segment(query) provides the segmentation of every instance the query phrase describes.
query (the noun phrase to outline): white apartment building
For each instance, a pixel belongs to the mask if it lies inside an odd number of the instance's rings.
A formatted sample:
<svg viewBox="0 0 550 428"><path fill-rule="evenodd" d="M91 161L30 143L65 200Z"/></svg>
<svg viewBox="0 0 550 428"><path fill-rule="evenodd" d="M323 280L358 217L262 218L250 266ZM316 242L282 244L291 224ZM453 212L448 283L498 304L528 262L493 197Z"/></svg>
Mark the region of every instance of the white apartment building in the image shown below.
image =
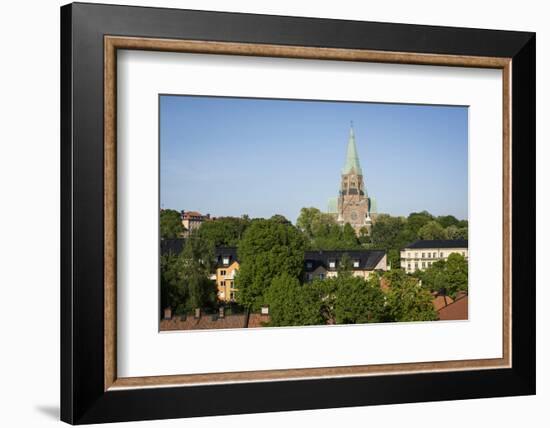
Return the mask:
<svg viewBox="0 0 550 428"><path fill-rule="evenodd" d="M439 260L446 260L450 254L457 253L468 259L468 240L417 240L401 250L400 255L400 266L408 273L412 273L418 270L423 270L429 267L435 262Z"/></svg>

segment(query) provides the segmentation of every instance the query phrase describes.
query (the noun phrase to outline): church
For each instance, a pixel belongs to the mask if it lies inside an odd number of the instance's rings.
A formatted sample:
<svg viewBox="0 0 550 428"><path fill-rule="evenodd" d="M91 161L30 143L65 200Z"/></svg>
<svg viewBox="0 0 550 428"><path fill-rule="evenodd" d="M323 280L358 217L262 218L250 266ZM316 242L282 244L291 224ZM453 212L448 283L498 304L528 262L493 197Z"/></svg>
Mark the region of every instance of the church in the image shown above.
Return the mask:
<svg viewBox="0 0 550 428"><path fill-rule="evenodd" d="M367 190L365 186L363 172L360 163L355 138L353 123L350 128L346 157L345 163L341 173L339 197L329 200L329 212L336 216L338 222L342 225L349 223L358 235L364 227L369 234L372 228L374 213L374 199L368 196Z"/></svg>

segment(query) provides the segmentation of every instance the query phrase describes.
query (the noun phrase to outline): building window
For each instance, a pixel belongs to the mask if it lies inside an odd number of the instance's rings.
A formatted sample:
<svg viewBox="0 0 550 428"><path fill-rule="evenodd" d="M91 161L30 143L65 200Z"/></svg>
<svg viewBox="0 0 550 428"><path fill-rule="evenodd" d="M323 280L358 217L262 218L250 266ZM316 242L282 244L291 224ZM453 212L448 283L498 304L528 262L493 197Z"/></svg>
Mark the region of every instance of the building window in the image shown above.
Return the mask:
<svg viewBox="0 0 550 428"><path fill-rule="evenodd" d="M415 258L418 258L418 253L415 253Z"/></svg>
<svg viewBox="0 0 550 428"><path fill-rule="evenodd" d="M422 262L422 268L425 268L426 267L426 263L424 262Z"/></svg>
<svg viewBox="0 0 550 428"><path fill-rule="evenodd" d="M230 281L230 287L233 288L234 288L234 281Z"/></svg>
<svg viewBox="0 0 550 428"><path fill-rule="evenodd" d="M222 287L225 287L225 281L221 281L220 284Z"/></svg>
<svg viewBox="0 0 550 428"><path fill-rule="evenodd" d="M359 263L361 263L357 260L354 260L353 263L353 267L357 268L359 267Z"/></svg>
<svg viewBox="0 0 550 428"><path fill-rule="evenodd" d="M437 253L435 252L433 252L433 258L436 258Z"/></svg>
<svg viewBox="0 0 550 428"><path fill-rule="evenodd" d="M440 258L443 258L444 257L444 253L442 252L440 252Z"/></svg>
<svg viewBox="0 0 550 428"><path fill-rule="evenodd" d="M319 279L322 280L326 277L325 276L324 273L320 273L319 275Z"/></svg>
<svg viewBox="0 0 550 428"><path fill-rule="evenodd" d="M313 276L309 273L306 274L306 279L307 281L311 281L312 277Z"/></svg>
<svg viewBox="0 0 550 428"><path fill-rule="evenodd" d="M234 300L235 296L235 294L236 293L232 292L230 294L230 300Z"/></svg>
<svg viewBox="0 0 550 428"><path fill-rule="evenodd" d="M223 257L222 263L225 265L228 265L229 263L229 259L230 261L229 257Z"/></svg>
<svg viewBox="0 0 550 428"><path fill-rule="evenodd" d="M422 253L422 258L425 258L425 253Z"/></svg>
<svg viewBox="0 0 550 428"><path fill-rule="evenodd" d="M465 252L462 252L462 256L464 257L465 256Z"/></svg>
<svg viewBox="0 0 550 428"><path fill-rule="evenodd" d="M225 276L226 274L226 270L221 270L220 272L220 276Z"/></svg>
<svg viewBox="0 0 550 428"><path fill-rule="evenodd" d="M414 265L415 269L418 269L418 264L416 261Z"/></svg>
<svg viewBox="0 0 550 428"><path fill-rule="evenodd" d="M312 262L308 262L310 261L306 262L306 266L308 269L312 268Z"/></svg>
<svg viewBox="0 0 550 428"><path fill-rule="evenodd" d="M335 268L336 266L336 262L334 260L330 260L332 261L329 261L329 267L331 268Z"/></svg>
<svg viewBox="0 0 550 428"><path fill-rule="evenodd" d="M407 270L410 270L411 269L411 265L409 262L407 265Z"/></svg>
<svg viewBox="0 0 550 428"><path fill-rule="evenodd" d="M430 257L431 259L431 253L427 253L429 259Z"/></svg>

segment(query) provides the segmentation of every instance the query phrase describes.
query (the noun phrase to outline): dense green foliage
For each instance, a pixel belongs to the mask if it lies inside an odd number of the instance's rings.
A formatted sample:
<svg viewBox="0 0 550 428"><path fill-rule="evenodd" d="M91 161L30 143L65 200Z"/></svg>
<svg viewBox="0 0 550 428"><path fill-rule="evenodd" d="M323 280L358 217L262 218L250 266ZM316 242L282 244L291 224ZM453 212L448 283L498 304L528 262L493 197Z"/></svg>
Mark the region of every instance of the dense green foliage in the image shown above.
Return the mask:
<svg viewBox="0 0 550 428"><path fill-rule="evenodd" d="M182 236L184 231L184 227L183 227L180 213L178 211L169 209L165 209L160 211L160 232L161 238L165 239L178 238Z"/></svg>
<svg viewBox="0 0 550 428"><path fill-rule="evenodd" d="M360 243L351 225L347 224L342 228L336 221L333 215L321 212L318 208L302 208L296 223L297 227L301 230L307 239L308 245L308 249L315 250L331 250L360 248Z"/></svg>
<svg viewBox="0 0 550 428"><path fill-rule="evenodd" d="M385 249L388 253L388 261L394 269L399 266L399 253L402 248L418 239L428 240L435 239L468 239L468 223L464 220L460 221L453 216L444 216L436 217L425 211L418 213L412 213L407 217L395 217L385 214L378 215L374 223L371 236L362 238L363 246L369 248Z"/></svg>
<svg viewBox="0 0 550 428"><path fill-rule="evenodd" d="M306 285L302 285L298 279L286 274L282 274L274 278L271 283L265 294L265 303L269 305L271 317L269 326L288 326L315 325L324 324L324 320L322 316L322 301L316 293L315 289Z"/></svg>
<svg viewBox="0 0 550 428"><path fill-rule="evenodd" d="M235 279L235 285L238 290L236 296L237 302L249 309L258 310L264 302L264 293L276 276L286 274L293 278L301 279L303 270L306 241L298 229L288 222L281 221L280 216L268 220L260 219L253 221L247 229L238 245L238 252L240 267Z"/></svg>
<svg viewBox="0 0 550 428"><path fill-rule="evenodd" d="M229 247L237 246L243 236L246 229L250 224L251 220L247 217L221 217L203 223L198 231L199 236L211 242L216 247L224 246Z"/></svg>
<svg viewBox="0 0 550 428"><path fill-rule="evenodd" d="M445 290L446 294L454 298L459 291L467 291L468 287L468 262L463 256L457 253L453 253L445 260L441 260L434 263L424 271L419 271L417 274L422 281L422 287L432 291L438 291Z"/></svg>
<svg viewBox="0 0 550 428"><path fill-rule="evenodd" d="M348 223L343 227L337 223L333 215L324 213L315 208L303 208L295 226L280 214L267 219L257 219L226 217L204 222L198 230L189 236L180 255L167 254L161 257L161 307L171 306L176 313L188 312L198 307L206 308L218 305L215 284L210 278L215 269L214 247L237 246L240 266L235 278L237 306L256 312L264 305L269 305L272 326L318 325L323 324L434 320L438 317L433 307L431 292L444 289L453 299L458 291L467 290L468 278L468 263L460 254L453 254L445 261L437 261L424 271L409 276L399 269L399 250L417 239L468 239L468 223L451 216L436 217L427 212L412 213L407 217L395 217L382 214L377 217L370 235L364 228L358 236ZM380 275L375 272L366 279L352 275L351 259L345 255L338 265L338 276L308 283L303 282L304 250L385 249L393 270ZM161 215L161 238L180 238L184 233L179 212L174 210L162 210ZM380 286L381 277L390 287L383 291Z"/></svg>
<svg viewBox="0 0 550 428"><path fill-rule="evenodd" d="M170 306L174 308L176 313L181 313L201 307L208 307L214 305L216 301L216 291L215 282L208 278L214 267L214 249L211 243L193 234L187 241L181 254L177 255L168 254L161 257L161 291L163 307Z"/></svg>
<svg viewBox="0 0 550 428"><path fill-rule="evenodd" d="M431 293L426 289L420 286L419 281L415 278L407 275L400 269L389 271L384 274L384 278L389 282L389 289L386 293L386 311L387 321L399 322L422 321L437 320L437 313L433 305Z"/></svg>
<svg viewBox="0 0 550 428"><path fill-rule="evenodd" d="M373 275L367 280L362 278L344 274L339 276L334 279L336 283L335 306L335 319L337 324L350 324L379 322L384 320L384 314L385 310L384 301L384 294L381 290L379 280L377 275Z"/></svg>

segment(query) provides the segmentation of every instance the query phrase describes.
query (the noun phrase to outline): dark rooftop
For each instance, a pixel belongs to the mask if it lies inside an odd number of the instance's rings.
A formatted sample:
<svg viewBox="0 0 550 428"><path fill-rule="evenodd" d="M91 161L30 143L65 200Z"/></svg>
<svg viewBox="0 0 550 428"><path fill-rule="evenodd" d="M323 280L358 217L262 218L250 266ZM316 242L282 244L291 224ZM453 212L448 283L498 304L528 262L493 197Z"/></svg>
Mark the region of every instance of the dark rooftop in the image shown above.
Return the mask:
<svg viewBox="0 0 550 428"><path fill-rule="evenodd" d="M404 247L408 249L418 249L441 248L468 248L468 240L418 240Z"/></svg>
<svg viewBox="0 0 550 428"><path fill-rule="evenodd" d="M173 239L161 239L160 245L161 249L161 255L165 255L170 253L174 255L179 255L183 250L185 243L185 239L181 238L175 238ZM234 261L238 261L237 251L237 247L215 247L215 260L218 265L224 265L222 260L226 257L230 258L229 259L229 264L233 263Z"/></svg>
<svg viewBox="0 0 550 428"><path fill-rule="evenodd" d="M321 266L328 270L335 270L344 254L347 254L353 263L353 261L359 261L359 267L352 267L353 270L373 270L382 259L386 253L384 250L320 250L318 251L306 251L305 256L306 272L311 272ZM334 261L336 267L330 267L329 262Z"/></svg>

